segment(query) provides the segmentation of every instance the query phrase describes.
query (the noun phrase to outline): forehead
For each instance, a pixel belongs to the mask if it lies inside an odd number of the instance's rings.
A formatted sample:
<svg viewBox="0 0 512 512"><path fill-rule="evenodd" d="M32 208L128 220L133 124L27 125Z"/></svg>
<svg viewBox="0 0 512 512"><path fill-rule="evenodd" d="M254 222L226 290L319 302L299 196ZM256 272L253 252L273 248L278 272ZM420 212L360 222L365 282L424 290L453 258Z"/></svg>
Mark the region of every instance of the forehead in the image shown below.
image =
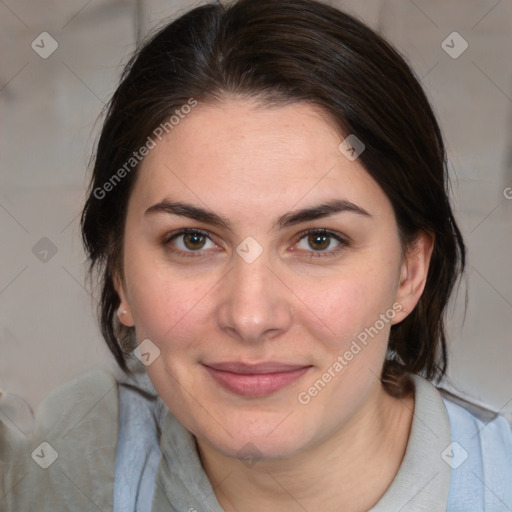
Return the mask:
<svg viewBox="0 0 512 512"><path fill-rule="evenodd" d="M381 189L357 160L351 162L340 152L338 147L344 136L329 117L318 108L305 102L270 108L260 107L253 101L232 99L219 104L199 104L162 138L143 160L134 192L135 199L141 208L162 199L167 195L185 197L191 202L198 202L219 207L230 205L245 210L265 204L272 208L281 205L290 207L299 202L317 201L321 199L339 198L368 203L385 200Z"/></svg>

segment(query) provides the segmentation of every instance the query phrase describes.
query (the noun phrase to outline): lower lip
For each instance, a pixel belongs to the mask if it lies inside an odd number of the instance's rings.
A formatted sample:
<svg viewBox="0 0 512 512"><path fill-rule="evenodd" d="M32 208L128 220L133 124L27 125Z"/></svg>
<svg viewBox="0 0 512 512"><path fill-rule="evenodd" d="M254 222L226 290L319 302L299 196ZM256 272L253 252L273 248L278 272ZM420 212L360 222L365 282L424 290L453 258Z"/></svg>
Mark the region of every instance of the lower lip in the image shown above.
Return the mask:
<svg viewBox="0 0 512 512"><path fill-rule="evenodd" d="M238 395L255 397L268 395L285 387L298 379L308 371L310 367L300 368L296 370L280 372L259 374L241 374L218 370L205 366L206 369L214 379L218 383L226 389Z"/></svg>

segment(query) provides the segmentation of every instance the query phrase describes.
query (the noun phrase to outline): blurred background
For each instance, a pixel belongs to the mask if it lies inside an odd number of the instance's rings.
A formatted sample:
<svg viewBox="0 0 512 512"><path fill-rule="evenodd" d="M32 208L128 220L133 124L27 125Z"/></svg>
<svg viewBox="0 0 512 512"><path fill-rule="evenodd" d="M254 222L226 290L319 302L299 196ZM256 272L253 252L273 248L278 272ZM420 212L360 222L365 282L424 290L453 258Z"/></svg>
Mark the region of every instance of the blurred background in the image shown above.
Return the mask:
<svg viewBox="0 0 512 512"><path fill-rule="evenodd" d="M165 18L174 17L204 2L149 0L0 0L0 248L0 390L4 390L0 411L23 422L26 406L35 409L52 388L97 365L119 374L100 334L95 319L96 300L85 282L85 262L78 222L87 184L89 158L101 124L98 119L138 41ZM445 387L512 418L512 63L512 0L335 0L327 2L355 15L387 37L409 61L429 95L446 138L456 214L469 250L468 271L450 316L450 365ZM469 300L465 322L463 316L464 295L467 289Z"/></svg>

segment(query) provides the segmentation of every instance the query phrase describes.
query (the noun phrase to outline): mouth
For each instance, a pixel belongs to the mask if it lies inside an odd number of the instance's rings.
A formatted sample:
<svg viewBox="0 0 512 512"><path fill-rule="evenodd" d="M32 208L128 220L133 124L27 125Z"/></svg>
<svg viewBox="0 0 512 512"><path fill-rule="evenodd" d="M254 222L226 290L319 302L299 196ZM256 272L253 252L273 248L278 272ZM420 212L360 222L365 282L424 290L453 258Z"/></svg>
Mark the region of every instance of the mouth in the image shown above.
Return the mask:
<svg viewBox="0 0 512 512"><path fill-rule="evenodd" d="M274 362L266 362L252 365L243 363L231 362L224 362L220 363L203 364L203 366L213 379L225 389L237 395L257 397L265 396L273 393L289 385L297 380L305 374L312 366L310 365L297 365Z"/></svg>

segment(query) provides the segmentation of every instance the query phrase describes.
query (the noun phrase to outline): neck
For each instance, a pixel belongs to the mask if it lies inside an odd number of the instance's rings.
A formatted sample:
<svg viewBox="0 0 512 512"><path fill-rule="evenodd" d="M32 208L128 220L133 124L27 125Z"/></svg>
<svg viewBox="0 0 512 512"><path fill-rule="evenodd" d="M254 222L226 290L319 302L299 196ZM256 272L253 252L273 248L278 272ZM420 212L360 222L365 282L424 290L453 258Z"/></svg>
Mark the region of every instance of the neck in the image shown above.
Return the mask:
<svg viewBox="0 0 512 512"><path fill-rule="evenodd" d="M386 393L379 382L369 398L352 419L329 438L294 456L283 460L260 460L250 468L241 464L239 460L227 457L197 439L199 451L203 466L211 482L218 500L225 512L258 512L262 510L269 512L311 510L357 512L368 510L378 502L395 477L404 456L411 427L414 408L414 396L397 400Z"/></svg>

